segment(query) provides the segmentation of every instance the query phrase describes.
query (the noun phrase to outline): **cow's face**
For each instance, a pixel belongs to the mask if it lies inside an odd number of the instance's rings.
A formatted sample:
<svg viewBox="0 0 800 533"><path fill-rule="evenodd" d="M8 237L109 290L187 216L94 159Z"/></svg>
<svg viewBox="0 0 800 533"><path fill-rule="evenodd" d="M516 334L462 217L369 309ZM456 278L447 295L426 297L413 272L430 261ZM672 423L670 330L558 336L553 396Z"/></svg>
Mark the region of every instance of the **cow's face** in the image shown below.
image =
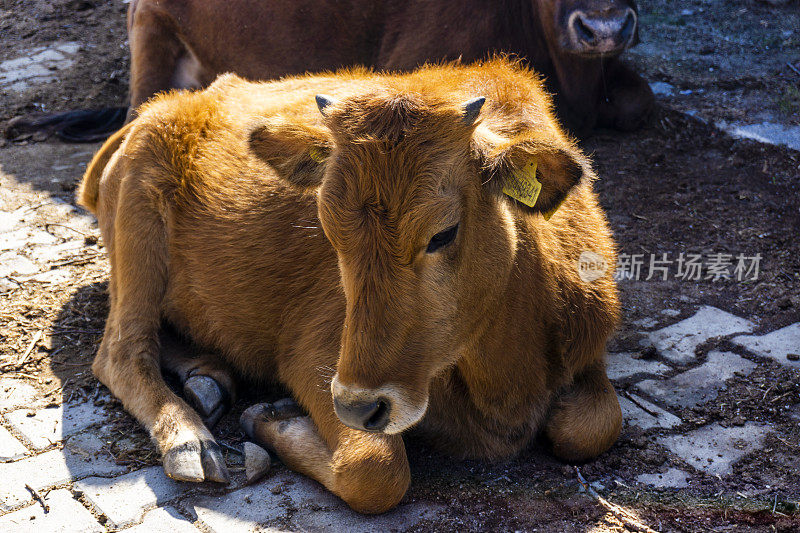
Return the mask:
<svg viewBox="0 0 800 533"><path fill-rule="evenodd" d="M318 208L321 225L338 258L346 307L338 365L331 387L336 414L345 425L362 430L398 434L420 420L427 409L429 384L442 370L453 364L487 324L493 304L509 295L503 293L513 266L517 243L514 213L518 208L533 211L552 209L581 176L583 168L575 149L548 123L541 131L519 132L514 142L475 122L484 100L426 103L417 97L400 94L373 94L335 102L318 97L331 136L303 149L311 158L295 158L283 176L304 187L319 179ZM503 174L536 161L543 189L534 208L517 207L501 193ZM280 132L266 132L260 137L280 136Z"/></svg>
<svg viewBox="0 0 800 533"><path fill-rule="evenodd" d="M585 56L616 55L638 43L638 10L634 0L532 0L540 18L545 35L550 44L563 52Z"/></svg>

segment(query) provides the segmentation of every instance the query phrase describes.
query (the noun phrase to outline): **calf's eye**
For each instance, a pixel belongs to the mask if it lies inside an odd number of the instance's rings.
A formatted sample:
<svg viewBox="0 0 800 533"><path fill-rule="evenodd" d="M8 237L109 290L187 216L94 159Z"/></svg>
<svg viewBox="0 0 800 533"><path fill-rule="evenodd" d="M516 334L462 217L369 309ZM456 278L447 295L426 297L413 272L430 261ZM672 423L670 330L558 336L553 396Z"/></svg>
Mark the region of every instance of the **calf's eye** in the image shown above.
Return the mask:
<svg viewBox="0 0 800 533"><path fill-rule="evenodd" d="M426 253L432 253L450 244L455 238L457 234L459 225L457 224L434 235L427 246Z"/></svg>

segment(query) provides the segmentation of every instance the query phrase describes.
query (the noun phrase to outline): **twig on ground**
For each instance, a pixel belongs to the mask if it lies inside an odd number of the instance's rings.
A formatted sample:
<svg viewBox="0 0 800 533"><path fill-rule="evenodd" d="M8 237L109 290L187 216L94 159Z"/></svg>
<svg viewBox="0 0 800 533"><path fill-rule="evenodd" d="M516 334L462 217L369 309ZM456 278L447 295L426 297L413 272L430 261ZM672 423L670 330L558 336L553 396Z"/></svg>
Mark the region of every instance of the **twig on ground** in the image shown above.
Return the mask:
<svg viewBox="0 0 800 533"><path fill-rule="evenodd" d="M16 372L12 373L4 373L4 377L12 378L16 378L21 377L35 380L39 383L42 382L41 378L31 374L22 372Z"/></svg>
<svg viewBox="0 0 800 533"><path fill-rule="evenodd" d="M16 363L17 367L21 367L25 362L32 351L43 335L43 331L39 330L34 336L26 350Z"/></svg>
<svg viewBox="0 0 800 533"><path fill-rule="evenodd" d="M42 506L45 514L49 513L50 509L48 505L41 494L37 490L33 488L28 484L26 482L25 488L30 491L34 499L39 502Z"/></svg>
<svg viewBox="0 0 800 533"><path fill-rule="evenodd" d="M641 523L636 517L632 516L630 512L620 506L610 502L598 494L596 490L588 483L581 473L580 468L576 466L575 469L578 480L581 485L588 494L609 511L627 527L633 530L648 533L658 533L648 526Z"/></svg>
<svg viewBox="0 0 800 533"><path fill-rule="evenodd" d="M51 268L55 268L64 266L72 264L84 264L92 261L103 255L102 253L86 255L70 259L52 263L50 265Z"/></svg>
<svg viewBox="0 0 800 533"><path fill-rule="evenodd" d="M652 410L648 408L640 402L632 395L626 390L622 390L622 394L630 401L647 413L657 418L659 417L659 413Z"/></svg>
<svg viewBox="0 0 800 533"><path fill-rule="evenodd" d="M787 62L786 65L799 76L800 76L800 70L799 70L793 65L789 62Z"/></svg>
<svg viewBox="0 0 800 533"><path fill-rule="evenodd" d="M87 234L69 226L63 224L57 223L46 223L45 225L45 229L49 234L49 227L53 226L54 227L61 227L67 229L84 236L87 236Z"/></svg>
<svg viewBox="0 0 800 533"><path fill-rule="evenodd" d="M45 393L44 392L44 396L47 396L54 393L60 392L65 386L71 382L71 379L68 379L60 385L53 389Z"/></svg>
<svg viewBox="0 0 800 533"><path fill-rule="evenodd" d="M222 441L218 441L221 447L225 448L234 453L238 455L243 455L243 451Z"/></svg>

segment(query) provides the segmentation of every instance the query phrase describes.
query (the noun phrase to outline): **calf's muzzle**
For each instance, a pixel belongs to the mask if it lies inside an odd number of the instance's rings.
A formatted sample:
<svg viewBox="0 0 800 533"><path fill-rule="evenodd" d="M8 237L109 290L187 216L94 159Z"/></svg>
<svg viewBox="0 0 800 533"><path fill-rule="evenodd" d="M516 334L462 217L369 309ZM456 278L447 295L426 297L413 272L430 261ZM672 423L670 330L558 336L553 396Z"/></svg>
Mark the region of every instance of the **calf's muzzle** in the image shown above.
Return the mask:
<svg viewBox="0 0 800 533"><path fill-rule="evenodd" d="M338 417L346 426L363 431L380 432L385 429L389 421L391 410L391 401L387 398L383 398L360 400L344 400L334 397L334 408Z"/></svg>

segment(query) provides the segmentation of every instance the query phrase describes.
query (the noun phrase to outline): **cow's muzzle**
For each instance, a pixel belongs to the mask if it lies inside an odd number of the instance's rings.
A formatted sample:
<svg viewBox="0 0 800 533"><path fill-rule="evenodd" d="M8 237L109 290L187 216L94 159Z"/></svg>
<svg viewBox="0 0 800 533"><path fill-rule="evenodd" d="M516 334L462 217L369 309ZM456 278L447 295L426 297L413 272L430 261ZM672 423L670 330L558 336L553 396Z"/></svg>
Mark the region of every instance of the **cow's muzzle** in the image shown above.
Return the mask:
<svg viewBox="0 0 800 533"><path fill-rule="evenodd" d="M352 385L345 385L340 382L337 374L332 381L331 388L335 413L343 424L353 429L370 432L393 434L401 432L413 425L421 419L427 408L427 397L421 405L409 400L409 396L401 387L394 385L385 385L378 388L364 388Z"/></svg>
<svg viewBox="0 0 800 533"><path fill-rule="evenodd" d="M380 432L384 430L388 424L391 411L391 401L383 397L373 401L342 401L338 398L334 397L334 409L339 419L347 426L358 430L374 432Z"/></svg>
<svg viewBox="0 0 800 533"><path fill-rule="evenodd" d="M630 8L611 13L589 13L579 10L574 11L568 18L567 30L568 36L566 47L569 51L586 55L609 54L618 53L636 44L638 18L636 12Z"/></svg>

